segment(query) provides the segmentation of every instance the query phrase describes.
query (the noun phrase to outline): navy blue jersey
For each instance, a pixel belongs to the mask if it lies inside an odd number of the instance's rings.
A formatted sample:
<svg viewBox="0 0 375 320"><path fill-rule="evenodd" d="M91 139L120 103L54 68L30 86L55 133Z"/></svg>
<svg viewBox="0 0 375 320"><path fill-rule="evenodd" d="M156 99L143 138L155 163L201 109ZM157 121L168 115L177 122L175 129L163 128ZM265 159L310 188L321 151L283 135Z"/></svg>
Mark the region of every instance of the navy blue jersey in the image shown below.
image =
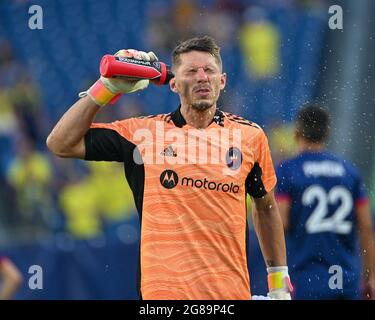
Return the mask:
<svg viewBox="0 0 375 320"><path fill-rule="evenodd" d="M289 224L286 236L287 254L291 277L295 288L295 299L310 299L359 298L361 264L358 245L356 221L356 207L367 201L367 196L360 176L356 169L346 161L326 152L304 152L293 158L281 163L276 170L278 180L277 195L278 200L289 201L291 206ZM339 271L343 270L342 287L340 282Z"/></svg>

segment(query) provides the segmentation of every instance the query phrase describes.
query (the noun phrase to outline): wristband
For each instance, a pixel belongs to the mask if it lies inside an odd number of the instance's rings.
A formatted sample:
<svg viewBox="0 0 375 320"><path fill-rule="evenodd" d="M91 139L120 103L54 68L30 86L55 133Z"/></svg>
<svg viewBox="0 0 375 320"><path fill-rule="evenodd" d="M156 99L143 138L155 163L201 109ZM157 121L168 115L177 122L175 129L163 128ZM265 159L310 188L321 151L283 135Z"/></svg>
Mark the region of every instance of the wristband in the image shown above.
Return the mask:
<svg viewBox="0 0 375 320"><path fill-rule="evenodd" d="M290 293L291 291L292 293L293 289L288 273L288 267L284 266L279 266L281 267L271 267L267 268L268 275L267 278L268 286L270 291L280 289L286 288L286 286Z"/></svg>
<svg viewBox="0 0 375 320"><path fill-rule="evenodd" d="M98 105L102 107L107 105L108 104L113 104L121 97L121 93L116 94L111 91L106 87L104 85L102 81L101 80L97 80L86 92L81 92L78 97L83 97L87 95Z"/></svg>

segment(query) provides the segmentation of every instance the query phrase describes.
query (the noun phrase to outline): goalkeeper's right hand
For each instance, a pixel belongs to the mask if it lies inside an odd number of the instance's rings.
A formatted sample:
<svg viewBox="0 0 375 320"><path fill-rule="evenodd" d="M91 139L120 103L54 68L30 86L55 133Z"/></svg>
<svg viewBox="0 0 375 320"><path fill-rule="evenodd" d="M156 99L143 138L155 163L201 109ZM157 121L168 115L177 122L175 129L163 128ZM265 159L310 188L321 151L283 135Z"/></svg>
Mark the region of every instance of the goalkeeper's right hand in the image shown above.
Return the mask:
<svg viewBox="0 0 375 320"><path fill-rule="evenodd" d="M145 89L149 84L149 80L147 79L138 80L133 78L123 78L119 79L113 78L108 78L101 76L99 80L98 80L85 92L80 93L79 96L83 97L87 95L98 105L102 107L108 104L108 103L112 104L117 101L122 94L135 92L136 91ZM128 49L124 50L120 50L114 55L118 56L140 60L151 61L157 61L158 59L156 55L152 52L147 53L143 51L139 51L134 49Z"/></svg>

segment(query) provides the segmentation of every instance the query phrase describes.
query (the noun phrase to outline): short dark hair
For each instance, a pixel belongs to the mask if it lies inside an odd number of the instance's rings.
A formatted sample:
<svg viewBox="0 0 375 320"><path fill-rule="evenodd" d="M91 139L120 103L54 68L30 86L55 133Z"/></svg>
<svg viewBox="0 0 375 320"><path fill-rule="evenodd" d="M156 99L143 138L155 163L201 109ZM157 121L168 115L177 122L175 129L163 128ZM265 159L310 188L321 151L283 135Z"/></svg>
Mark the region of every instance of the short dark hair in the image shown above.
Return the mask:
<svg viewBox="0 0 375 320"><path fill-rule="evenodd" d="M306 140L310 142L317 143L323 143L328 139L330 126L330 118L328 113L322 105L317 104L313 103L309 103L302 106L297 115L296 126L297 133Z"/></svg>
<svg viewBox="0 0 375 320"><path fill-rule="evenodd" d="M220 48L212 37L206 35L202 37L195 37L184 41L178 44L174 49L172 53L172 65L177 66L180 62L180 55L192 51L198 51L210 53L216 60L222 69L222 60L220 54Z"/></svg>

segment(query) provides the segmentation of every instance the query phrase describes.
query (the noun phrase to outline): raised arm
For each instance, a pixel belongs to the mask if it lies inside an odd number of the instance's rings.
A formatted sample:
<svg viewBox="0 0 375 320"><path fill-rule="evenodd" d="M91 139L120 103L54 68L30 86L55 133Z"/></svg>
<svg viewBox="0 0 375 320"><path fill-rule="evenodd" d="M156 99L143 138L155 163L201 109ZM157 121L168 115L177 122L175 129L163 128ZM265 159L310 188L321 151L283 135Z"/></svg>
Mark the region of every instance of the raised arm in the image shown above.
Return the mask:
<svg viewBox="0 0 375 320"><path fill-rule="evenodd" d="M65 113L52 130L47 139L47 146L53 153L60 157L77 158L83 159L85 156L85 151L84 136L88 130L100 108L88 95L78 101Z"/></svg>
<svg viewBox="0 0 375 320"><path fill-rule="evenodd" d="M116 100L121 94L133 92L144 89L148 86L149 80L145 79L141 80L127 79L112 79L101 77L100 78L85 94L86 96L77 101L63 116L58 122L49 135L46 142L49 149L55 154L61 157L78 158L84 159L86 153L84 141L84 137L100 108ZM152 61L157 59L156 55L152 52L148 53L131 49L118 51L115 55L139 60Z"/></svg>

